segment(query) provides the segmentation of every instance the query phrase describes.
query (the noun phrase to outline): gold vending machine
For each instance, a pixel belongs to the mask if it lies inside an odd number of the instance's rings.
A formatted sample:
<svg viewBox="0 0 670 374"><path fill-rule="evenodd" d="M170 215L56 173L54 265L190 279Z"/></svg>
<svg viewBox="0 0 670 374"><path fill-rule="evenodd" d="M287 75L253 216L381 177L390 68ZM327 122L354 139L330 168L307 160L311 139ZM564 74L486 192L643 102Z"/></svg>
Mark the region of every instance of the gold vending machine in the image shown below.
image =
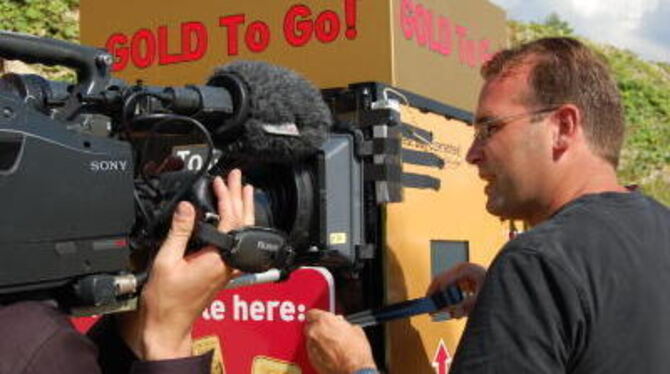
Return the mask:
<svg viewBox="0 0 670 374"><path fill-rule="evenodd" d="M154 85L175 85L205 82L215 67L237 60L261 60L291 68L321 87L337 121L372 132L376 137L395 137L399 147L395 153L368 155L372 167L364 169L366 183L371 183L371 197L366 200L365 234L368 245L361 248L360 261L355 270L340 276L335 268L338 310L346 313L423 296L432 276L459 261L472 261L486 266L509 237L511 225L486 213L483 186L475 169L464 160L474 133L470 123L481 81L478 68L506 43L505 13L487 0L458 1L446 0L258 0L240 1L194 0L188 2L172 0L80 0L81 43L106 48L114 58L114 74L130 82L140 81ZM379 363L388 373L446 373L465 321L445 321L445 314L395 321L368 331ZM373 112L394 116L392 120L366 123ZM347 241L346 237L331 234L330 241Z"/></svg>

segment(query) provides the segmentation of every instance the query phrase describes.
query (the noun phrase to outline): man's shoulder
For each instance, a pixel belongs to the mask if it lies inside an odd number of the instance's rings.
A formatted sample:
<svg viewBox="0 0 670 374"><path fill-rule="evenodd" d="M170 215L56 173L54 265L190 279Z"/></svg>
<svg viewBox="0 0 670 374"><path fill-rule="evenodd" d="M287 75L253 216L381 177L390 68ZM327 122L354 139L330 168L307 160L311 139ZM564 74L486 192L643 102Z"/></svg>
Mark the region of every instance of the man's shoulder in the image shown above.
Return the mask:
<svg viewBox="0 0 670 374"><path fill-rule="evenodd" d="M606 239L609 232L620 232L623 227L631 227L642 223L646 224L656 222L661 223L670 223L670 209L651 198L638 193L602 193L583 196L569 203L561 209L551 218L519 236L507 244L513 247L523 247L527 249L551 249L551 243L569 243L595 237Z"/></svg>
<svg viewBox="0 0 670 374"><path fill-rule="evenodd" d="M513 239L506 243L501 252L501 255L512 255L520 253L527 253L542 256L550 256L559 252L572 245L575 238L583 234L585 227L582 222L585 217L577 217L566 219L552 219L521 233Z"/></svg>
<svg viewBox="0 0 670 374"><path fill-rule="evenodd" d="M535 255L560 267L578 271L606 260L623 267L626 262L617 261L624 259L632 253L651 259L656 258L651 253L669 245L670 241L670 210L654 200L639 193L604 193L584 196L568 204L548 220L526 232L519 235L504 246L499 257L515 256L524 253Z"/></svg>

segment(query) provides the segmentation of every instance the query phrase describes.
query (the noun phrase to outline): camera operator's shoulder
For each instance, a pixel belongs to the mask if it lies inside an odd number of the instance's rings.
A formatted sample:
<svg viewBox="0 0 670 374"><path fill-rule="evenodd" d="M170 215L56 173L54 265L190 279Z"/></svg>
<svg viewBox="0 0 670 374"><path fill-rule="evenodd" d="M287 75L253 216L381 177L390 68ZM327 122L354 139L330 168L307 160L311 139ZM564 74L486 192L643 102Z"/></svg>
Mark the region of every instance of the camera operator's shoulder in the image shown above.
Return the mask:
<svg viewBox="0 0 670 374"><path fill-rule="evenodd" d="M73 328L67 315L61 312L49 303L29 301L10 304L0 307L0 358L0 373L20 373L55 372L50 370L56 367L69 367L69 365L60 365L61 362L71 361L75 355L88 351L95 357L95 348Z"/></svg>
<svg viewBox="0 0 670 374"><path fill-rule="evenodd" d="M65 327L70 325L66 315L61 312L54 306L47 302L27 301L25 302L19 302L10 304L0 307L0 332L7 333L17 331L44 334L58 327Z"/></svg>

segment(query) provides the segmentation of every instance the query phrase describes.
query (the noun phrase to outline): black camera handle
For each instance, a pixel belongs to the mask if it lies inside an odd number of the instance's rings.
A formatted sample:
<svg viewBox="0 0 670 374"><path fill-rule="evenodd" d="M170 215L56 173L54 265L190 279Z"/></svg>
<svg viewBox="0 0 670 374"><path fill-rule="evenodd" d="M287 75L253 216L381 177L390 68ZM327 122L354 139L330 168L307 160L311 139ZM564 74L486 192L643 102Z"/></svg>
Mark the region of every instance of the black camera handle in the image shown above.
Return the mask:
<svg viewBox="0 0 670 374"><path fill-rule="evenodd" d="M50 66L65 66L76 70L78 74L79 85L86 88L82 91L87 94L98 93L104 89L108 79L109 69L113 61L112 56L102 49L84 46L59 40L34 36L17 32L0 31L0 57L12 60L20 60L26 63L38 63Z"/></svg>
<svg viewBox="0 0 670 374"><path fill-rule="evenodd" d="M102 49L84 46L55 39L40 37L14 32L0 31L0 57L12 60L18 60L28 63L38 63L50 66L64 66L76 70L78 82L63 109L56 114L56 118L64 120L70 120L79 112L81 105L77 96L88 97L98 95L106 89L110 80L110 70L114 60L111 55Z"/></svg>
<svg viewBox="0 0 670 374"><path fill-rule="evenodd" d="M258 273L267 271L274 268L284 271L289 269L293 264L295 254L293 250L287 243L287 239L281 231L270 228L254 226L250 226L224 233L220 232L215 226L209 223L199 223L195 237L203 243L213 245L219 249L221 254L228 265L247 273Z"/></svg>

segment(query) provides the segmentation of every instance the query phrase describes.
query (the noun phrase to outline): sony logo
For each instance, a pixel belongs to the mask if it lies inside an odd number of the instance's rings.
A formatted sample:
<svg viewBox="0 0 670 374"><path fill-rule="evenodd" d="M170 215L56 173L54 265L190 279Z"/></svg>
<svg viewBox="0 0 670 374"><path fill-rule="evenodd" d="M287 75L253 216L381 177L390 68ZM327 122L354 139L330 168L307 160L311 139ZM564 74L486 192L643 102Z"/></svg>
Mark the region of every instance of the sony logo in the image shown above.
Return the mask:
<svg viewBox="0 0 670 374"><path fill-rule="evenodd" d="M280 245L262 241L259 240L257 243L257 248L263 250L268 250L275 251L279 249L279 246Z"/></svg>
<svg viewBox="0 0 670 374"><path fill-rule="evenodd" d="M107 171L127 171L127 165L128 161L120 160L105 160L103 161L90 161L90 170L94 172Z"/></svg>

